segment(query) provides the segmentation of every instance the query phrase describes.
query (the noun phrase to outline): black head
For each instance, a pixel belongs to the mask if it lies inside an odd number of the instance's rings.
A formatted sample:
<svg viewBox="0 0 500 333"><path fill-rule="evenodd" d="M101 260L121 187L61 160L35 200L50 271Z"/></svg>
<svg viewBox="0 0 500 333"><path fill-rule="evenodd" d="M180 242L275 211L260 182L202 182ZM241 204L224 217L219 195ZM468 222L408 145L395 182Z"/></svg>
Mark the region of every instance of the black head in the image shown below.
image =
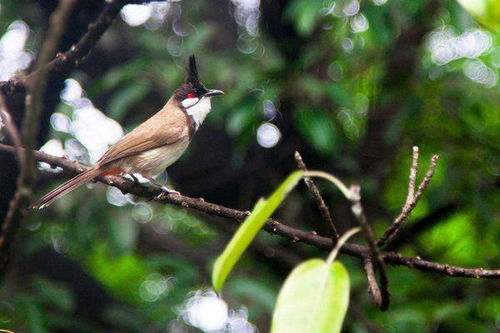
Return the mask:
<svg viewBox="0 0 500 333"><path fill-rule="evenodd" d="M189 67L187 68L188 76L187 80L175 91L174 95L176 99L180 102L188 98L200 98L204 96L210 96L221 95L224 93L219 90L210 90L205 87L199 80L197 67L195 56L191 55L189 58Z"/></svg>

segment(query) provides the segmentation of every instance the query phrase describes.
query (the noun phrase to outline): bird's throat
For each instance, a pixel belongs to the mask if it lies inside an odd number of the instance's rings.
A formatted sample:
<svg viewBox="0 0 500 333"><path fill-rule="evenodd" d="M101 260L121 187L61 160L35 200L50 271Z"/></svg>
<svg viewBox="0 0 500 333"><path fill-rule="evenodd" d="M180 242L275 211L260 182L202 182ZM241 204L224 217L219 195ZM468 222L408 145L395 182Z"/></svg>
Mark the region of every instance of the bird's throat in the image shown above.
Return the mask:
<svg viewBox="0 0 500 333"><path fill-rule="evenodd" d="M195 127L196 131L203 122L210 111L211 109L211 100L210 102L211 97L202 97L200 101L194 105L188 108L186 108L186 113L190 116L191 116L194 121L195 125Z"/></svg>

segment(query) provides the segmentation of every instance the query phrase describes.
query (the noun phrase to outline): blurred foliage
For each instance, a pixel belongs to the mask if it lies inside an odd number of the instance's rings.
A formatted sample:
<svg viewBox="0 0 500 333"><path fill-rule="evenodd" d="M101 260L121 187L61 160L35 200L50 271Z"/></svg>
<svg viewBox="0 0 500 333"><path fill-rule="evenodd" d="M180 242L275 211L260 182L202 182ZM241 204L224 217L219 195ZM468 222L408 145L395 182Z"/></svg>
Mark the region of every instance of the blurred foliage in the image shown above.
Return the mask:
<svg viewBox="0 0 500 333"><path fill-rule="evenodd" d="M471 1L457 0L461 5L482 23L488 27L498 30L500 27L500 8L495 0L475 0Z"/></svg>
<svg viewBox="0 0 500 333"><path fill-rule="evenodd" d="M414 0L262 1L219 1L169 2L163 21L151 17L143 24L131 26L119 17L84 63L73 75L95 106L129 131L160 108L183 79L187 56L194 53L198 57L201 78L207 87L225 90L226 95L213 101L213 110L182 159L169 169L169 179L182 193L243 210L251 208L259 197L271 192L294 168L293 152L299 149L310 169L320 169L339 175L344 182L360 181L364 192L363 199L372 224L379 236L398 213L406 195L412 145L421 147L421 177L433 152L441 155L435 176L406 227L411 231L395 249L404 254L461 266L499 268L500 146L500 87L498 80L500 53L498 30L487 30L455 1ZM184 315L194 291L210 286L209 268L234 231L218 220L178 207L136 202L131 198L117 204L106 187L92 184L56 202L50 209L31 215L23 224L9 272L0 285L0 327L21 332L161 331L196 332ZM351 279L351 304L343 330L350 332L368 332L371 324L390 332L492 332L500 328L499 281L448 278L403 267L388 267L393 303L389 311L382 313L372 305L359 261L341 255ZM244 316L262 332L268 331L277 292L292 268L275 248L305 259L326 254L302 244L293 244L277 236L260 235L264 247L255 247L236 268L223 295L234 315ZM32 55L37 51L49 16L41 2L0 0L0 32L3 37L14 20L24 20L32 31L25 46ZM290 226L329 234L305 186L299 185L299 193L290 195L274 216ZM336 191L319 183L341 232L352 225L348 209ZM258 127L268 121L278 126L282 139L272 148L265 148L257 142ZM51 136L66 146L78 145L81 153L71 156L88 162L87 147L75 141L75 133L53 129ZM44 171L37 196L62 182L67 176ZM380 133L379 151L366 151L364 138ZM56 110L74 121L74 107L62 102ZM491 13L498 13L498 4L491 2ZM369 127L375 120L384 126Z"/></svg>

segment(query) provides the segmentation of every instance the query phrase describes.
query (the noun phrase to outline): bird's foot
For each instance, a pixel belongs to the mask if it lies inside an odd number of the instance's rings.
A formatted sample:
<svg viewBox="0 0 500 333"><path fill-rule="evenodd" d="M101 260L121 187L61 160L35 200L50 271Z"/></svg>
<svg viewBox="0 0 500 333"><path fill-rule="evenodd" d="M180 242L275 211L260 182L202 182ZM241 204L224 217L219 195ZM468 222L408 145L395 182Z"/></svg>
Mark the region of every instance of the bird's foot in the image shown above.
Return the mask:
<svg viewBox="0 0 500 333"><path fill-rule="evenodd" d="M136 184L140 184L140 182L138 178L133 174L132 173L130 174L129 175Z"/></svg>
<svg viewBox="0 0 500 333"><path fill-rule="evenodd" d="M162 186L161 187L162 192L169 194L175 194L180 195L180 192L169 188L164 185Z"/></svg>
<svg viewBox="0 0 500 333"><path fill-rule="evenodd" d="M129 173L122 176L126 179L128 179L132 181L136 184L141 184L141 183L137 176L131 173Z"/></svg>
<svg viewBox="0 0 500 333"><path fill-rule="evenodd" d="M155 197L155 200L161 200L162 196L165 194L169 195L171 194L180 195L180 192L177 191L166 187L166 186L163 185L160 187L161 193Z"/></svg>

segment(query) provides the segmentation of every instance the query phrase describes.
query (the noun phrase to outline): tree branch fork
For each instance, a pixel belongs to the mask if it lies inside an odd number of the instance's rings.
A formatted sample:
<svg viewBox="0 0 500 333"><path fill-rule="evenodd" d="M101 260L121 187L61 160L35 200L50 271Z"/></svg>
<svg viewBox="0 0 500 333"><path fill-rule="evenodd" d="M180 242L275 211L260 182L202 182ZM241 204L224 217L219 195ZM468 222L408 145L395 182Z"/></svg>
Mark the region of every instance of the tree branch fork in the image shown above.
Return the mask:
<svg viewBox="0 0 500 333"><path fill-rule="evenodd" d="M211 216L222 217L236 223L243 221L251 212L243 211L208 202L200 198L194 198L178 194L167 194L156 188L143 186L127 179L115 176L97 177L98 182L117 187L124 193L130 193L142 198L168 204L172 204L207 214ZM380 254L385 264L396 266L404 266L426 272L432 272L452 277L500 279L500 269L467 268L429 261L416 257L408 257L396 252L380 250ZM313 231L305 231L288 226L274 219L269 219L263 227L267 232L287 238L292 241L305 243L321 249L330 249L334 246L334 242L331 238L318 235ZM90 167L59 157L34 150L33 155L37 161L46 163L54 167L59 167L75 175L84 171ZM372 260L372 252L369 247L353 243L346 243L341 249L342 253L364 260ZM12 154L16 154L16 148L10 145L0 144L0 151Z"/></svg>

